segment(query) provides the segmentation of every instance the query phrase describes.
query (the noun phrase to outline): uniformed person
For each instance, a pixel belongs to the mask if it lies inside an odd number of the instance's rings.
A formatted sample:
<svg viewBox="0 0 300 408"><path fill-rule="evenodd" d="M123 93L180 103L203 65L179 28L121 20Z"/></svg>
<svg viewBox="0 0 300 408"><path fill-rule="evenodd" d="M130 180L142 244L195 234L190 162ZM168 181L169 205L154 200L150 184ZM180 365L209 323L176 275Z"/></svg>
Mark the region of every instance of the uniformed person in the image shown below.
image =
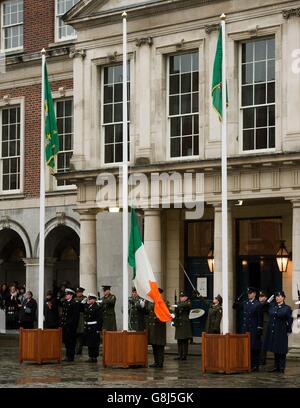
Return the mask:
<svg viewBox="0 0 300 408"><path fill-rule="evenodd" d="M184 291L181 291L179 295L179 302L174 305L175 311L175 316L173 320L175 327L175 338L178 344L178 356L174 359L181 360L186 360L188 352L188 343L190 338L192 338L192 329L189 317L189 314L192 307L192 303Z"/></svg>
<svg viewBox="0 0 300 408"><path fill-rule="evenodd" d="M252 371L259 371L260 358L261 342L261 337L263 328L263 324L262 309L260 302L256 298L256 289L252 287L247 288L247 293L248 299L242 302L237 300L234 304L233 308L241 307L243 312L242 333L250 332L251 362L251 367Z"/></svg>
<svg viewBox="0 0 300 408"><path fill-rule="evenodd" d="M79 309L80 313L79 315L79 319L76 336L76 355L81 355L82 353L83 346L84 328L84 307L85 303L86 302L82 303L86 297L83 293L84 293L85 289L79 286L76 290L76 295L74 299L79 305Z"/></svg>
<svg viewBox="0 0 300 408"><path fill-rule="evenodd" d="M222 318L223 311L222 310L222 303L223 299L219 293L216 297L214 297L213 301L208 310L208 313L205 325L205 329L204 331L211 334L220 334L220 326Z"/></svg>
<svg viewBox="0 0 300 408"><path fill-rule="evenodd" d="M147 315L148 329L148 344L152 345L153 352L154 358L154 364L151 364L150 367L161 368L163 367L164 359L164 350L166 343L166 323L159 320L155 314L154 309L154 303L147 301L146 304L146 309L145 311ZM159 291L162 295L163 290L159 287Z"/></svg>
<svg viewBox="0 0 300 408"><path fill-rule="evenodd" d="M138 296L137 292L135 287L132 288L132 293L131 297L129 297L128 305L129 315L129 329L133 331L144 331L145 329L145 321L144 317L145 313L145 300Z"/></svg>
<svg viewBox="0 0 300 408"><path fill-rule="evenodd" d="M267 330L269 318L269 309L270 303L267 302L268 297L265 291L260 291L259 294L259 303L260 301L262 307L263 321L262 345L261 349L260 358L260 364L262 365L266 365L266 362L267 352L264 348L264 344L266 337Z"/></svg>
<svg viewBox="0 0 300 408"><path fill-rule="evenodd" d="M102 330L115 331L117 330L116 321L115 310L116 296L111 293L110 290L111 286L107 285L102 285L103 291L103 297L100 299L99 304L100 304L103 318Z"/></svg>
<svg viewBox="0 0 300 408"><path fill-rule="evenodd" d="M264 346L265 350L273 352L275 360L275 365L271 372L277 372L284 373L286 362L286 355L288 351L288 334L292 332L292 312L291 307L285 304L285 295L284 291L279 291L275 293L275 303L270 304L269 311L269 319L265 342Z"/></svg>
<svg viewBox="0 0 300 408"><path fill-rule="evenodd" d="M97 362L97 357L99 356L100 336L100 332L102 329L102 315L100 306L96 303L97 297L95 294L91 293L88 295L87 302L84 308L84 341L88 348L88 353L89 357L88 362Z"/></svg>
<svg viewBox="0 0 300 408"><path fill-rule="evenodd" d="M73 298L75 291L66 287L65 292L65 299L62 305L62 309L61 322L63 342L65 344L66 352L66 357L64 361L68 361L70 362L74 361L76 341L76 334L79 318L80 309L79 311L79 305Z"/></svg>

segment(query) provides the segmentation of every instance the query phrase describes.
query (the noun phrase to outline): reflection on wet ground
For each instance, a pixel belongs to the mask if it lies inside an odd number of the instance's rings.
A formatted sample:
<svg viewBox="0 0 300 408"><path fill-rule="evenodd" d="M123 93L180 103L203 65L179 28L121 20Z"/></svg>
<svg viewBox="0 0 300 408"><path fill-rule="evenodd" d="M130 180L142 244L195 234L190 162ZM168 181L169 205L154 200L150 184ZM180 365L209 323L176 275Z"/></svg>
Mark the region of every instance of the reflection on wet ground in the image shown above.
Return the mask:
<svg viewBox="0 0 300 408"><path fill-rule="evenodd" d="M118 368L108 368L104 369L100 358L98 364L90 364L86 362L87 357L85 349L83 356L77 357L75 363L66 363L58 364L54 362L41 365L32 362L25 362L20 365L18 359L18 338L10 339L0 335L0 388L14 387L25 388L37 387L42 388L95 388L99 387L108 388L117 387L136 388L156 388L165 387L169 388L206 387L217 388L221 387L232 388L264 387L269 388L300 388L300 360L288 361L286 374L267 373L273 367L273 360L268 360L268 365L263 367L259 373L226 375L222 374L201 374L201 356L190 356L187 361L174 361L174 354L166 354L165 359L165 365L163 369L145 368L132 368L128 369ZM150 352L149 357L149 363L152 363L152 356Z"/></svg>

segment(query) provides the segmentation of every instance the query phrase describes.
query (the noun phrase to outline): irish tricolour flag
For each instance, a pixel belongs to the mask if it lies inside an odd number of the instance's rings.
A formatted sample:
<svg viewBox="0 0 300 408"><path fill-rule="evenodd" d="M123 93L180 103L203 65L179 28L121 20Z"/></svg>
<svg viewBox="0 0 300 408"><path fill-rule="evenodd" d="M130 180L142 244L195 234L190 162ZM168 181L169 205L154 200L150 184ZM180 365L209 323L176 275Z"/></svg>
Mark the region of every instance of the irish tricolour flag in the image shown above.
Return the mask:
<svg viewBox="0 0 300 408"><path fill-rule="evenodd" d="M139 296L150 301L155 303L154 312L160 321L165 322L172 320L171 316L167 307L159 292L157 283L155 279L153 271L141 239L140 233L138 228L137 217L134 209L132 207L131 212L131 227L128 257L128 263L133 269L133 281Z"/></svg>

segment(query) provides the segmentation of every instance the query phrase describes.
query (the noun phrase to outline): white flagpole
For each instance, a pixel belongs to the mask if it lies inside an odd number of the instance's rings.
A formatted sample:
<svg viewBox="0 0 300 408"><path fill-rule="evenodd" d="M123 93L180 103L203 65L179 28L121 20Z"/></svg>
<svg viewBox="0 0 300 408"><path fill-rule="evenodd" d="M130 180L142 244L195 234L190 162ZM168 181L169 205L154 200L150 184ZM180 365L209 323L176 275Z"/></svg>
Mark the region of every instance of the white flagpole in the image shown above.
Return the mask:
<svg viewBox="0 0 300 408"><path fill-rule="evenodd" d="M41 138L40 161L40 218L39 251L39 283L38 316L38 328L43 329L44 289L44 265L45 225L45 112L44 108L45 82L45 74L46 52L44 48L41 52L42 56L42 83L41 90L42 88L41 101Z"/></svg>
<svg viewBox="0 0 300 408"><path fill-rule="evenodd" d="M229 318L228 320L229 312L228 287L228 219L227 196L227 105L227 98L226 63L226 46L225 21L226 17L224 13L221 15L222 41L222 167L222 239L222 283L223 305L223 334L229 333Z"/></svg>
<svg viewBox="0 0 300 408"><path fill-rule="evenodd" d="M127 19L127 14L125 11L122 15L123 21L123 159L122 170L123 178L122 176L123 212L123 330L128 332L128 142L127 111Z"/></svg>

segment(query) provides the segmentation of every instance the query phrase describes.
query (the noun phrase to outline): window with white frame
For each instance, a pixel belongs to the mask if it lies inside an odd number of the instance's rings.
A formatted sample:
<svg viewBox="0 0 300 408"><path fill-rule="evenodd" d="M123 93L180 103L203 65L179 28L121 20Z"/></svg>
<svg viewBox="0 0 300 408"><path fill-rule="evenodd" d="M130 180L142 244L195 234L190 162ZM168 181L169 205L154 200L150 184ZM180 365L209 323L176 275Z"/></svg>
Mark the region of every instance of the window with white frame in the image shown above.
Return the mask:
<svg viewBox="0 0 300 408"><path fill-rule="evenodd" d="M123 113L123 69L122 64L112 66L104 67L104 75L103 110L104 145L104 163L117 163L122 162L123 148L122 149L123 135L122 127ZM127 85L128 113L127 117L128 125L128 143L130 133L129 129L130 107L130 67L128 63L127 68ZM128 145L128 161L130 157L129 151L130 150Z"/></svg>
<svg viewBox="0 0 300 408"><path fill-rule="evenodd" d="M57 173L63 173L68 171L70 167L70 160L73 154L73 99L57 100L56 103L56 115L59 137L59 145L60 149L57 155ZM73 184L66 180L58 180L57 183L58 186L63 186L69 185Z"/></svg>
<svg viewBox="0 0 300 408"><path fill-rule="evenodd" d="M194 156L199 154L199 61L199 56L198 52L192 52L190 53L179 54L169 57L169 84L168 88L169 118L170 140L170 157L173 158L179 157Z"/></svg>
<svg viewBox="0 0 300 408"><path fill-rule="evenodd" d="M56 0L56 21L57 39L60 40L66 40L76 38L76 32L74 28L64 23L63 18L62 20L63 15L75 5L80 0Z"/></svg>
<svg viewBox="0 0 300 408"><path fill-rule="evenodd" d="M1 192L14 192L20 190L21 160L21 156L20 152L21 148L21 129L20 110L20 106L12 106L14 107L3 108L0 110L1 130Z"/></svg>
<svg viewBox="0 0 300 408"><path fill-rule="evenodd" d="M241 44L241 100L242 122L242 151L251 151L275 148L275 37L269 37L246 41Z"/></svg>
<svg viewBox="0 0 300 408"><path fill-rule="evenodd" d="M1 45L4 50L9 50L22 49L23 45L23 0L7 0L1 3L1 28L2 26L1 35L2 43Z"/></svg>

